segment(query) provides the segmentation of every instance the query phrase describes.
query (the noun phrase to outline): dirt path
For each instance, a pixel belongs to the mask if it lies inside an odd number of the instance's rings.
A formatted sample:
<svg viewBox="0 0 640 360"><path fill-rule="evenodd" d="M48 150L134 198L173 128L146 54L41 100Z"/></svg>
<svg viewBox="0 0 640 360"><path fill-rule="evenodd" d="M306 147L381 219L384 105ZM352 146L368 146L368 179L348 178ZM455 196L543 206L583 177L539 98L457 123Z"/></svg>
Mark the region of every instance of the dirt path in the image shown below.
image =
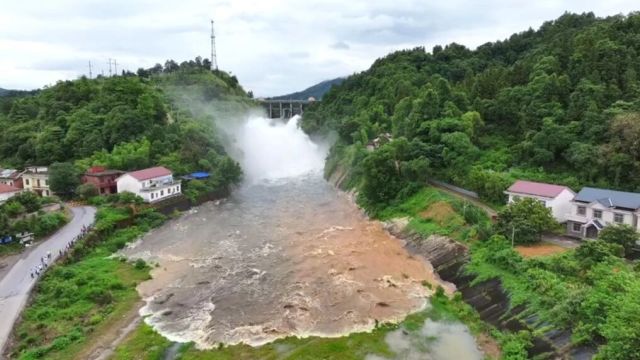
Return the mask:
<svg viewBox="0 0 640 360"><path fill-rule="evenodd" d="M118 319L113 320L106 328L102 329L91 337L93 339L78 355L78 359L101 360L109 359L113 354L115 350L125 337L135 330L142 320L138 310L144 305L144 301L138 301L130 310L125 313Z"/></svg>
<svg viewBox="0 0 640 360"><path fill-rule="evenodd" d="M439 190L447 193L453 196L463 200L468 201L485 211L490 218L497 216L497 211L480 201L480 200L455 191L432 182L429 182L429 185Z"/></svg>
<svg viewBox="0 0 640 360"><path fill-rule="evenodd" d="M516 246L515 250L522 256L526 258L545 256L551 255L568 251L568 248L549 243L544 242L539 244L524 246Z"/></svg>

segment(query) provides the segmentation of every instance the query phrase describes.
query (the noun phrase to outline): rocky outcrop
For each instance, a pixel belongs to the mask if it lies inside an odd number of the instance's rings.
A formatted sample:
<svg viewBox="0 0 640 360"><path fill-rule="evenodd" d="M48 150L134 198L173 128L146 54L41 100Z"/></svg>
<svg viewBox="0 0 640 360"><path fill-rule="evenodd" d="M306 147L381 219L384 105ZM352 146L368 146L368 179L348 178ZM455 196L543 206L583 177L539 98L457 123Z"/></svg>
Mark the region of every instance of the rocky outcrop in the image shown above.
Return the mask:
<svg viewBox="0 0 640 360"><path fill-rule="evenodd" d="M430 262L441 279L454 284L464 300L478 312L482 320L504 331L516 332L522 330L528 330L536 334L532 340L532 345L528 350L529 356L544 359L590 359L594 353L594 349L581 347L573 348L570 343L571 331L567 329L556 329L549 324L541 323L536 315L527 310L526 306L521 305L512 307L509 296L503 288L500 279L491 279L479 282L474 282L475 276L464 271L465 267L469 260L469 252L466 246L452 239L442 236L433 235L425 239L417 234L408 234L404 231L396 232L397 228L389 226L388 229L398 237L405 239L407 248L413 253L420 255Z"/></svg>

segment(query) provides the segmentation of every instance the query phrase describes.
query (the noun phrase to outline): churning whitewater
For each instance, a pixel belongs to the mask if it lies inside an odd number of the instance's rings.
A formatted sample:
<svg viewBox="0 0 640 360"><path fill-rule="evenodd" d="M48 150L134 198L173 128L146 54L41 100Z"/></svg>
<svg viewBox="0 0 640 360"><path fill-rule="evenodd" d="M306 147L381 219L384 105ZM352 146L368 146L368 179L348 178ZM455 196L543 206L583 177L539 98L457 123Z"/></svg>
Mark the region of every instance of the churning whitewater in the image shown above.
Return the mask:
<svg viewBox="0 0 640 360"><path fill-rule="evenodd" d="M147 302L141 312L148 324L172 341L195 342L199 348L211 348L219 343L260 345L288 335L309 335L336 336L359 330L371 330L377 321L397 321L424 307L429 291L422 285L424 281L434 282L433 272L427 263L409 255L398 240L389 235L379 223L367 220L346 194L338 192L322 179L322 170L327 148L313 142L298 127L296 117L285 123L252 116L235 134L238 156L246 175L246 182L226 201L205 204L153 231L123 252L131 258L141 258L160 265L152 272L153 279L139 285L139 291Z"/></svg>

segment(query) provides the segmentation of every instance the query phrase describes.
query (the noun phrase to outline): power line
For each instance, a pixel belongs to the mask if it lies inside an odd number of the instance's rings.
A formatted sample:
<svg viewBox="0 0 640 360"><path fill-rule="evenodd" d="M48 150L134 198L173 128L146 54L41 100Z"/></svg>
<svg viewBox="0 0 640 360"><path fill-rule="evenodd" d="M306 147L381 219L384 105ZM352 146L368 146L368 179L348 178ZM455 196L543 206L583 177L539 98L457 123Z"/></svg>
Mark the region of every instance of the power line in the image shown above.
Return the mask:
<svg viewBox="0 0 640 360"><path fill-rule="evenodd" d="M211 21L211 70L218 70L217 59L217 57L215 45L214 21L212 19Z"/></svg>

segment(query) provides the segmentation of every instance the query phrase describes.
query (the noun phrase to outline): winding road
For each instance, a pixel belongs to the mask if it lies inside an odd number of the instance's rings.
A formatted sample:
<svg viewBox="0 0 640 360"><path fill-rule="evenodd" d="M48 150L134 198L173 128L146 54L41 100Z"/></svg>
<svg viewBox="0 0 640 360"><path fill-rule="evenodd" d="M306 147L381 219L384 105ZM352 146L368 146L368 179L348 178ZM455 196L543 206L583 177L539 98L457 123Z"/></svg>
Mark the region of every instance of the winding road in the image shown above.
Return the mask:
<svg viewBox="0 0 640 360"><path fill-rule="evenodd" d="M0 357L2 356L7 341L15 322L26 303L30 292L37 280L30 276L31 269L39 264L42 257L46 257L47 251L51 251L52 261L56 260L60 250L64 249L67 244L81 233L83 226L89 226L94 222L96 209L88 206L70 208L74 216L67 225L45 240L21 254L20 258L0 280Z"/></svg>

